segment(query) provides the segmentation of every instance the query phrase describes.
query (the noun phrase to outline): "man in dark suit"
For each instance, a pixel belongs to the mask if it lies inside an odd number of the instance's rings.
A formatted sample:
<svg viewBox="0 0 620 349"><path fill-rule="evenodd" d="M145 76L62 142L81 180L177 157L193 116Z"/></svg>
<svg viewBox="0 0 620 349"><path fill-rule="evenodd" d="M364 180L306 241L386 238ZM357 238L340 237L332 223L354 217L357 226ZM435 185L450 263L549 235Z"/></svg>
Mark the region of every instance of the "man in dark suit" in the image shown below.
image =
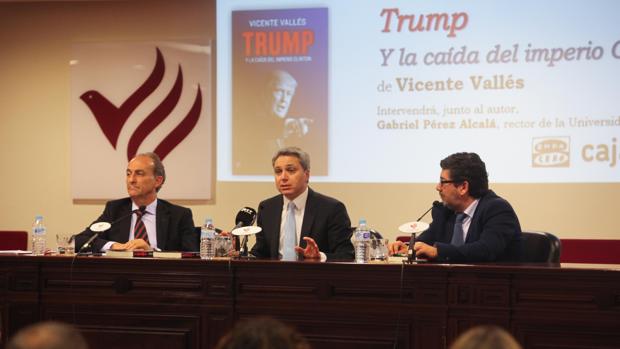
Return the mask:
<svg viewBox="0 0 620 349"><path fill-rule="evenodd" d="M280 149L272 159L276 187L281 194L260 202L258 210L257 225L261 227L262 231L256 235L256 242L251 251L254 256L261 258L281 258L287 260L294 260L299 255L313 259L338 259L345 260L352 259L354 254L350 239L351 231L351 224L344 204L335 199L316 192L308 187L310 172L310 162L309 155L301 149L294 147Z"/></svg>
<svg viewBox="0 0 620 349"><path fill-rule="evenodd" d="M455 153L439 162L442 169L439 182L436 187L444 205L436 205L432 211L433 221L428 229L420 235L413 246L416 256L434 261L454 263L504 261L518 261L521 229L516 213L508 202L488 189L488 176L484 163L476 153ZM406 253L406 246L399 241L390 245L391 252Z"/></svg>
<svg viewBox="0 0 620 349"><path fill-rule="evenodd" d="M191 210L157 198L157 194L165 181L165 167L156 153L144 153L136 156L128 164L126 171L126 183L129 197L107 202L103 214L95 221L113 223L109 229L99 234L92 244L93 251L105 251L109 249L123 249L128 250L143 249L147 250L156 249L174 251L198 251L198 240L196 236ZM76 248L78 249L90 238L93 233L89 228L76 236ZM144 213L139 212L141 207L145 207Z"/></svg>

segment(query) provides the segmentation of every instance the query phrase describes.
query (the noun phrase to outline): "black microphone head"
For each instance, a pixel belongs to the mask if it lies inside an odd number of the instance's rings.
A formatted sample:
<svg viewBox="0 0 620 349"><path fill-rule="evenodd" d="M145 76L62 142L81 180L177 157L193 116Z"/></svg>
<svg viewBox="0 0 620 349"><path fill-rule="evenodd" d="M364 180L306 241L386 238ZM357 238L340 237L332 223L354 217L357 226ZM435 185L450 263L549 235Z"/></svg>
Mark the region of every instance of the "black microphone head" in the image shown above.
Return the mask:
<svg viewBox="0 0 620 349"><path fill-rule="evenodd" d="M257 211L252 208L248 207L243 207L245 208L240 209L235 219L235 223L237 224L242 223L242 226L249 226L253 225L256 218L256 212Z"/></svg>
<svg viewBox="0 0 620 349"><path fill-rule="evenodd" d="M434 208L438 207L443 206L443 202L441 202L437 200L435 200L432 205Z"/></svg>

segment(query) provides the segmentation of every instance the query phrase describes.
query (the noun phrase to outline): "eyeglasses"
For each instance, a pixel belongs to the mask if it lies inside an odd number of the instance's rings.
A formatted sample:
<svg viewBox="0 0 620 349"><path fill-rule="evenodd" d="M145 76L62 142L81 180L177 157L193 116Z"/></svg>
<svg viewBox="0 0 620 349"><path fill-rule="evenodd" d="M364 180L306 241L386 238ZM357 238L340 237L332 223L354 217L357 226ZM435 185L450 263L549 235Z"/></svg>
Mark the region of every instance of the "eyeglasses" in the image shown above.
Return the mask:
<svg viewBox="0 0 620 349"><path fill-rule="evenodd" d="M450 183L455 183L455 181L453 180L448 180L440 178L439 183L440 185L444 185Z"/></svg>

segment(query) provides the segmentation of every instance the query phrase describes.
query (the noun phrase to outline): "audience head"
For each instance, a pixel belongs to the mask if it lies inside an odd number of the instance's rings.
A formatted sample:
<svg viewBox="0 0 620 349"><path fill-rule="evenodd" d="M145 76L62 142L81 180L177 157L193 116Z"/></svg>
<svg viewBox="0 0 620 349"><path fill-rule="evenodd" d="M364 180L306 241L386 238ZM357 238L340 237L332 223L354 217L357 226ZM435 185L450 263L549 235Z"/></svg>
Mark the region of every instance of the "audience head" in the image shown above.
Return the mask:
<svg viewBox="0 0 620 349"><path fill-rule="evenodd" d="M485 325L472 328L461 334L452 345L449 349L522 349L518 342L514 339L510 333L500 327L491 325Z"/></svg>
<svg viewBox="0 0 620 349"><path fill-rule="evenodd" d="M47 321L27 326L16 333L11 339L7 345L6 349L87 349L88 346L84 338L78 330L72 325L54 321Z"/></svg>
<svg viewBox="0 0 620 349"><path fill-rule="evenodd" d="M260 317L251 319L243 320L236 325L233 330L220 339L215 349L310 349L310 346L304 337L292 328L277 320L267 317Z"/></svg>

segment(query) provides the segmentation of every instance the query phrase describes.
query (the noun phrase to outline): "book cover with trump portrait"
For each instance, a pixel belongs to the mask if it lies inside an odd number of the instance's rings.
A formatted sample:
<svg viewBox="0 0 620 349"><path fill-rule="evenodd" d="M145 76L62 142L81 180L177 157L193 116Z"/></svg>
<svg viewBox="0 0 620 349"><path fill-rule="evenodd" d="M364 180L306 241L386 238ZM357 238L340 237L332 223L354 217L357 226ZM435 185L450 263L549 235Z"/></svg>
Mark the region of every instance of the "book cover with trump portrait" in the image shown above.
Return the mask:
<svg viewBox="0 0 620 349"><path fill-rule="evenodd" d="M316 175L328 175L328 12L326 8L268 10L233 11L232 16L232 126L233 151L232 172L236 175L268 175L273 173L271 162L272 157L279 148L297 145L311 155L311 174Z"/></svg>

